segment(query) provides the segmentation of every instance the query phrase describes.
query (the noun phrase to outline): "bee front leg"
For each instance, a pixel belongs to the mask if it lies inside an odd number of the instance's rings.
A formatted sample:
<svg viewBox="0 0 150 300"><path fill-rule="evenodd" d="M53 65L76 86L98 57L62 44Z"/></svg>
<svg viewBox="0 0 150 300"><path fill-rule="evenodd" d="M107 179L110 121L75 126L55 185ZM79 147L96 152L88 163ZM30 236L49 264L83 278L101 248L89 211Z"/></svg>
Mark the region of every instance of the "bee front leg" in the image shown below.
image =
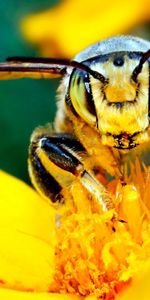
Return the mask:
<svg viewBox="0 0 150 300"><path fill-rule="evenodd" d="M52 203L60 202L64 202L66 198L70 197L72 184L76 181L79 181L89 196L90 201L92 199L101 205L101 211L106 211L114 207L104 186L100 183L91 170L86 169L84 162L88 160L88 155L85 149L79 141L75 139L72 135L68 134L49 134L43 130L35 130L32 136L31 140L31 144L29 150L29 171L32 182L35 187L46 199L51 199Z"/></svg>

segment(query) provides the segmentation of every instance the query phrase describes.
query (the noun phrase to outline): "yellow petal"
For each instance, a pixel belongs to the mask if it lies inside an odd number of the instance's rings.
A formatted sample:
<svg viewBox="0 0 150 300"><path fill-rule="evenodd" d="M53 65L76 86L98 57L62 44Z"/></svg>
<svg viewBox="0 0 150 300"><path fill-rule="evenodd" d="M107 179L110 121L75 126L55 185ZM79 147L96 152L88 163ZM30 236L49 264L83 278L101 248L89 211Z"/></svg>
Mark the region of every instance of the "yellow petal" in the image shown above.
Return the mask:
<svg viewBox="0 0 150 300"><path fill-rule="evenodd" d="M116 300L131 300L129 299L136 300L141 300L141 299L145 300L149 300L150 298L150 285L149 281L150 275L150 261L148 261L145 266L141 266L141 268L135 276L133 277L132 282L132 283L129 288L125 289L122 293L118 294L118 297L116 297Z"/></svg>
<svg viewBox="0 0 150 300"><path fill-rule="evenodd" d="M82 297L78 296L62 294L61 296L61 294L43 293L37 293L23 292L6 289L0 289L0 299L5 300L79 300L83 299ZM87 298L87 300L96 300L95 296L94 298Z"/></svg>
<svg viewBox="0 0 150 300"><path fill-rule="evenodd" d="M57 56L72 57L82 49L91 44L109 36L119 34L125 33L136 25L150 18L149 0L118 0L110 1L112 0L105 1L99 0L95 0L87 2L86 0L62 0L60 4L53 8L44 12L25 18L22 24L22 31L26 39L39 47L44 55L52 55Z"/></svg>
<svg viewBox="0 0 150 300"><path fill-rule="evenodd" d="M46 202L31 188L19 180L1 171L0 172L0 286L5 287L26 290L47 291L54 273L54 253L55 235L54 231L55 217L55 213L47 201Z"/></svg>

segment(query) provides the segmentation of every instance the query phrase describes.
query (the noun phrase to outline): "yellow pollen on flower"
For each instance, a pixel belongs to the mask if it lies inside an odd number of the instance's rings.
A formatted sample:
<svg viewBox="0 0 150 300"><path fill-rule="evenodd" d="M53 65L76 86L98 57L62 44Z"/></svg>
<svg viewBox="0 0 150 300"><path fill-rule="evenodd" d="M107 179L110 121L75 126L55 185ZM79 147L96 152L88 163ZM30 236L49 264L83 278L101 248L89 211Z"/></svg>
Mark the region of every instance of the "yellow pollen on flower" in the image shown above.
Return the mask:
<svg viewBox="0 0 150 300"><path fill-rule="evenodd" d="M87 200L81 198L81 188L80 190L80 198L75 200L81 204L76 204L76 208L60 218L60 223L56 230L57 243L55 251L55 256L56 262L54 279L50 287L51 292L75 294L83 296L93 295L100 299L113 300L126 286L130 286L134 277L144 266L150 265L150 228L149 215L147 212L146 202L148 199L143 200L143 195L141 194L142 186L134 184L131 177L130 177L126 186L121 186L114 181L114 188L112 182L110 192L115 204L115 209L117 213L117 219L113 218L114 211L112 210L100 215L99 213L92 211L92 205L90 210L86 203ZM145 191L147 194L150 182L148 169L143 173L138 164L139 169L136 175L143 178Z"/></svg>
<svg viewBox="0 0 150 300"><path fill-rule="evenodd" d="M149 300L150 249L150 226L149 199L150 171L149 167L141 166L137 158L135 164L131 166L131 176L126 178L127 185L123 186L116 180L105 184L114 204L114 209L104 213L100 213L88 198L86 192L79 182L75 182L71 188L74 201L68 203L62 208L55 210L32 190L23 183L0 171L1 188L0 192L1 208L0 212L1 220L1 232L0 241L1 245L0 249L0 299L51 300L58 299L63 300L80 299L93 300L99 299L112 300L127 300L131 299L142 300ZM9 189L6 189L6 182Z"/></svg>

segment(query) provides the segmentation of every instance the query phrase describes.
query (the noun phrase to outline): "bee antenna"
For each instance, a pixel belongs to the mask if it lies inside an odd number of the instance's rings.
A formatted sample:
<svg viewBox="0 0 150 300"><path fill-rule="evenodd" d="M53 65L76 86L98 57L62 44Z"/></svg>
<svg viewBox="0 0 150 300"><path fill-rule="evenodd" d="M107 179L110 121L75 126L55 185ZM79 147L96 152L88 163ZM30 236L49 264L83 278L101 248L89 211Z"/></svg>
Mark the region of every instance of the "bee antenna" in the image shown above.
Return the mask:
<svg viewBox="0 0 150 300"><path fill-rule="evenodd" d="M76 65L76 69L77 68L87 72L91 75L96 79L97 79L103 83L104 84L108 83L108 79L105 78L103 74L102 76L102 74L98 72L93 70L87 66L80 62L78 62L73 60L71 61L70 62L71 66L72 66Z"/></svg>
<svg viewBox="0 0 150 300"><path fill-rule="evenodd" d="M44 64L49 64L53 68L55 65L59 67L60 66L65 67L63 68L62 69L62 74L66 67L70 67L78 69L84 71L88 73L96 79L97 79L103 83L104 84L108 83L108 81L102 74L98 72L93 70L82 62L78 62L74 60L65 59L53 58L49 58L41 57L37 58L29 57L11 57L7 58L8 63L9 62L24 63L24 62Z"/></svg>
<svg viewBox="0 0 150 300"><path fill-rule="evenodd" d="M148 52L143 53L138 65L136 66L132 73L131 79L135 82L137 82L137 78L138 76L141 72L144 64L150 57L150 50L146 51Z"/></svg>

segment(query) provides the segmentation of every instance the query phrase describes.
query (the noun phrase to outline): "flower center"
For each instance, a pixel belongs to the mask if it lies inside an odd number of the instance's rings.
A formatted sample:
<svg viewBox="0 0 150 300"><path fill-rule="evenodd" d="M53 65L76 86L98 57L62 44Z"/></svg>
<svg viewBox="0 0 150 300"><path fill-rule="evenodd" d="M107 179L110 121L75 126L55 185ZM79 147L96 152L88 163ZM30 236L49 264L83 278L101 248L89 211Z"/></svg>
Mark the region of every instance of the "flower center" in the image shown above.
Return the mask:
<svg viewBox="0 0 150 300"><path fill-rule="evenodd" d="M108 188L109 192L113 198L117 215L117 219L113 219L114 213L113 209L103 214L95 211L92 206L87 207L86 199L76 198L76 204L64 215L60 218L58 226L56 230L57 234L57 241L55 257L56 263L54 282L50 287L50 291L55 292L78 294L84 296L93 295L101 299L105 299L110 300L115 299L116 294L120 292L125 286L130 284L135 274L139 272L141 267L146 261L150 260L150 231L148 199L148 189L150 182L150 178L148 170L143 173L137 162L135 169L131 171L131 176L127 179L128 184L122 188L118 182L114 181L108 184Z"/></svg>

